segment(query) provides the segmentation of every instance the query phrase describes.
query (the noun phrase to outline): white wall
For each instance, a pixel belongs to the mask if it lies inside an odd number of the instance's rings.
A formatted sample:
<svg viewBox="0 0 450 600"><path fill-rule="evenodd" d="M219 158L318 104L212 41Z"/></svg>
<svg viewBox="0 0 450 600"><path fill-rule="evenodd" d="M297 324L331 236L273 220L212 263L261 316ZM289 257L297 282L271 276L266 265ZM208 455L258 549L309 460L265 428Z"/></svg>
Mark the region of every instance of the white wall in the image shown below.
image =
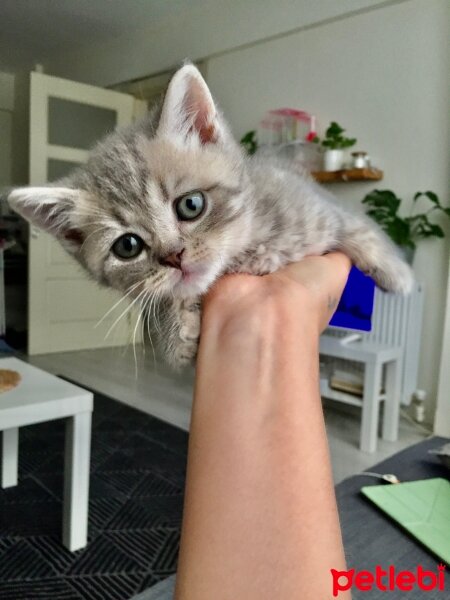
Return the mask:
<svg viewBox="0 0 450 600"><path fill-rule="evenodd" d="M9 186L11 183L11 151L12 129L12 117L11 112L0 109L0 188L4 186Z"/></svg>
<svg viewBox="0 0 450 600"><path fill-rule="evenodd" d="M449 272L447 291L447 297L446 314L444 327L441 362L438 390L437 403L434 425L435 433L446 437L450 437L450 371L449 367L450 363L450 274Z"/></svg>
<svg viewBox="0 0 450 600"><path fill-rule="evenodd" d="M18 71L15 73L14 98L14 108L12 122L12 175L11 177L13 185L23 185L29 183L29 119L30 75L28 71Z"/></svg>
<svg viewBox="0 0 450 600"><path fill-rule="evenodd" d="M12 73L0 72L0 187L14 185L22 185L28 183L28 159L29 149L28 140L29 134L28 130L29 122L29 72L18 72Z"/></svg>
<svg viewBox="0 0 450 600"><path fill-rule="evenodd" d="M124 36L67 52L56 51L44 60L46 72L84 82L105 86L144 77L172 69L188 56L194 62L261 39L283 34L296 28L303 28L348 14L393 2L400 2L405 0L199 0L186 2L184 10L176 10L164 22L158 21L155 27L127 32Z"/></svg>
<svg viewBox="0 0 450 600"><path fill-rule="evenodd" d="M14 103L14 75L7 73L0 72L0 187L11 185L12 171L11 161L12 147L12 123Z"/></svg>
<svg viewBox="0 0 450 600"><path fill-rule="evenodd" d="M385 179L376 186L365 184L342 184L331 187L343 203L351 207L358 207L361 199L373 187L392 190L409 201L416 191L432 189L448 204L449 160L449 98L448 78L450 63L448 52L450 5L446 0L410 0L270 41L213 58L207 64L208 82L238 136L257 125L259 117L269 108L284 106L297 107L315 112L324 128L332 118L348 128L349 134L358 138L358 147L367 150L385 171ZM449 254L448 240L428 241L419 246L414 265L417 276L426 286L425 316L420 367L420 384L429 394L429 419L434 409L440 358Z"/></svg>

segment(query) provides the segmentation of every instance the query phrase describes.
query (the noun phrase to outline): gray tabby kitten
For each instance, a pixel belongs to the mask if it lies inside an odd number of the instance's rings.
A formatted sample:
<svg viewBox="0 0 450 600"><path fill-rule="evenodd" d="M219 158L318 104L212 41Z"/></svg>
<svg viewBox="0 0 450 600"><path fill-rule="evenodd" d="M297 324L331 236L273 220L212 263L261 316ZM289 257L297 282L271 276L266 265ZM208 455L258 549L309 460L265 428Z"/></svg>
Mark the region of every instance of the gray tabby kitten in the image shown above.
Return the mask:
<svg viewBox="0 0 450 600"><path fill-rule="evenodd" d="M142 122L112 134L94 148L87 164L67 178L48 187L19 188L8 196L12 208L35 225L51 232L97 281L127 294L143 306L162 301L165 316L160 336L168 362L176 366L184 366L195 358L200 328L200 298L222 273L242 272L260 275L275 271L284 265L310 255L319 255L336 248L344 251L358 268L372 276L381 288L395 292L409 292L413 280L411 270L399 257L393 245L375 225L364 218L346 212L327 201L325 192L311 180L296 173L285 164L258 157L247 158L231 134L198 70L187 63L172 78L162 104Z"/></svg>

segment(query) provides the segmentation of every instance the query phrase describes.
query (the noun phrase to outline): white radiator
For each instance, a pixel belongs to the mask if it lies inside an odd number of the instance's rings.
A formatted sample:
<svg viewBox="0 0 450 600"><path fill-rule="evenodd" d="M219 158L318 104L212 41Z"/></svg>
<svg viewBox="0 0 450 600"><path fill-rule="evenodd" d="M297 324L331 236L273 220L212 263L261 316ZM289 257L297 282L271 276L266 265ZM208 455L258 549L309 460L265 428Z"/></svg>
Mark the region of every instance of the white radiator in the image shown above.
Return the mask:
<svg viewBox="0 0 450 600"><path fill-rule="evenodd" d="M423 304L423 285L415 282L413 290L410 295L406 296L382 292L377 287L375 293L375 301L371 332L359 332L366 342L371 342L395 346L399 346L403 349L401 399L402 404L406 405L410 404L412 395L417 388L418 367L420 350ZM363 378L363 368L361 364L346 360L327 357L320 359L329 373L335 368L354 374L360 373ZM330 328L326 330L327 335L343 337L355 332L349 330L334 328Z"/></svg>

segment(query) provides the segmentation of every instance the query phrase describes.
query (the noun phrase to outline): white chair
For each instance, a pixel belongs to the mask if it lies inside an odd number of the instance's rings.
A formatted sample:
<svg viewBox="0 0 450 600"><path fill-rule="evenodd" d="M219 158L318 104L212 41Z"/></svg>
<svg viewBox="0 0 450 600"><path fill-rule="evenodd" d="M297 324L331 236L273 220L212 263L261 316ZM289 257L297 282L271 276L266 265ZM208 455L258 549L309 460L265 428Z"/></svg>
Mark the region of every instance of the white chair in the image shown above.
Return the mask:
<svg viewBox="0 0 450 600"><path fill-rule="evenodd" d="M375 302L372 325L372 331L355 336L353 331L328 328L320 339L320 353L330 372L337 364L340 369L363 373L363 398L330 388L328 377L321 377L321 396L357 406L362 408L361 422L360 449L366 452L375 452L377 444L380 402L385 401L382 434L383 440L396 441L398 437L399 414L400 404L409 404L413 393L417 386L417 380L423 301L423 289L421 284L416 283L412 293L406 296L385 293L377 289L375 295ZM350 341L350 336L359 338Z"/></svg>

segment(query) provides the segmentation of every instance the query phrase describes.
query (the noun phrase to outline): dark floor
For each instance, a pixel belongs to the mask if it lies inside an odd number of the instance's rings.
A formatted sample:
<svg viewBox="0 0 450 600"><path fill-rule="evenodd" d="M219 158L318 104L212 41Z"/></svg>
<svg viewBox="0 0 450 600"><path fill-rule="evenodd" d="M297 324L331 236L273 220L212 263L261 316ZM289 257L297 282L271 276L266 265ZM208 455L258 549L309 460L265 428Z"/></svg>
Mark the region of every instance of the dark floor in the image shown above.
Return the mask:
<svg viewBox="0 0 450 600"><path fill-rule="evenodd" d="M65 549L61 544L64 431L64 424L62 420L20 428L20 462L18 487L0 490L0 599L5 600L125 600L175 571L181 519L187 448L187 433L97 393L94 405L90 491L89 542L85 549L72 553Z"/></svg>

